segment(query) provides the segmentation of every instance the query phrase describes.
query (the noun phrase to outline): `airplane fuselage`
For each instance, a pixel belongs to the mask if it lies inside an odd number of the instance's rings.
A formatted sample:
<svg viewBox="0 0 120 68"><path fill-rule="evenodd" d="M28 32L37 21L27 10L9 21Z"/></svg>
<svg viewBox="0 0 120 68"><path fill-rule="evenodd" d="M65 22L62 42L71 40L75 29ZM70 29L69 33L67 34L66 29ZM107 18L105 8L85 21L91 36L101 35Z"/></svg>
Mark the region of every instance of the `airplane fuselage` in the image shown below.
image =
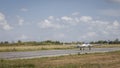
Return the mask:
<svg viewBox="0 0 120 68"><path fill-rule="evenodd" d="M86 47L90 48L88 49L91 50L91 46L93 45L87 44L84 44L76 46L81 49L79 50L84 50L85 46Z"/></svg>

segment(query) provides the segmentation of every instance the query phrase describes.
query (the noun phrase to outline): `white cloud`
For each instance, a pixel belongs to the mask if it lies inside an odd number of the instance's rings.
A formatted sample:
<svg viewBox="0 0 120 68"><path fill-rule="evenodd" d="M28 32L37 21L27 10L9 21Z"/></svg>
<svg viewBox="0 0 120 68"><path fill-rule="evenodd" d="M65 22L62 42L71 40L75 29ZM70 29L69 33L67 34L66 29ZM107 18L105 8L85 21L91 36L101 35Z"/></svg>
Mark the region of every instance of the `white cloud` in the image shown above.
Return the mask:
<svg viewBox="0 0 120 68"><path fill-rule="evenodd" d="M56 33L53 32L54 33L50 38L52 37L57 40L57 39L61 39L65 38L63 39L69 38L69 39L73 38L72 40L76 38L78 36L79 39L86 40L89 38L91 39L89 40L99 39L103 39L110 38L107 36L113 36L118 35L120 34L119 30L120 32L120 25L119 21L116 20L112 22L111 21L107 21L98 19L95 19L90 16L74 16L70 15L72 16L65 16L59 17L57 18L53 16L49 16L49 17L43 20L39 23L39 26L42 28L54 28L54 29L58 28L62 28L63 29L59 29L58 32L56 29ZM64 32L63 33L61 33L60 32L59 30L61 30ZM65 29L67 32L65 32L64 33ZM71 30L69 31L68 32L67 30ZM60 33L60 34L56 34L57 33L59 33ZM68 33L67 35L65 34ZM73 34L76 33L78 34ZM56 35L54 35L55 33ZM75 24L77 25L74 25Z"/></svg>
<svg viewBox="0 0 120 68"><path fill-rule="evenodd" d="M93 21L89 22L91 25L103 27L110 24L109 23L108 21L95 20L91 20Z"/></svg>
<svg viewBox="0 0 120 68"><path fill-rule="evenodd" d="M24 12L27 12L29 10L26 8L21 8L20 10Z"/></svg>
<svg viewBox="0 0 120 68"><path fill-rule="evenodd" d="M79 18L76 17L74 20L76 21L74 22L78 22L76 23L80 22Z"/></svg>
<svg viewBox="0 0 120 68"><path fill-rule="evenodd" d="M4 20L5 18L4 14L0 13L0 21Z"/></svg>
<svg viewBox="0 0 120 68"><path fill-rule="evenodd" d="M114 31L119 30L120 26L120 24L116 19L112 24L108 25L106 29L110 31Z"/></svg>
<svg viewBox="0 0 120 68"><path fill-rule="evenodd" d="M80 21L85 22L90 22L92 19L92 17L88 16L82 16L80 19Z"/></svg>
<svg viewBox="0 0 120 68"><path fill-rule="evenodd" d="M118 33L119 28L120 30L120 25L118 21L116 19L114 22L106 21L97 20L93 20L90 24L90 27L95 28L90 30L95 31L97 31L99 36L100 35L102 34L102 36L108 35L112 35L111 36L115 34L113 33Z"/></svg>
<svg viewBox="0 0 120 68"><path fill-rule="evenodd" d="M42 23L42 25L41 23L42 28L51 27L53 27L53 25L49 20L45 19Z"/></svg>
<svg viewBox="0 0 120 68"><path fill-rule="evenodd" d="M54 23L54 22L47 19L44 20L38 23L41 28L61 28L61 27L58 23Z"/></svg>
<svg viewBox="0 0 120 68"><path fill-rule="evenodd" d="M49 16L48 18L43 20L38 23L41 28L62 28L66 27L75 26L81 22L81 21L84 22L91 22L92 21L92 17L88 16L76 17L68 16L64 16L57 18L56 18L53 16Z"/></svg>
<svg viewBox="0 0 120 68"><path fill-rule="evenodd" d="M23 19L19 19L18 21L18 25L22 26L24 22L24 20Z"/></svg>
<svg viewBox="0 0 120 68"><path fill-rule="evenodd" d="M88 29L92 28L97 26L97 28L107 27L105 26L108 25L109 22L105 21L98 20L94 20L91 16L87 16L75 17L65 16L58 18L52 17L54 16L49 16L48 19L45 19L40 22L39 21L39 26L42 28L58 28L67 27L68 28L72 26L76 26L82 24L80 25L85 24L88 26L86 27L90 27Z"/></svg>
<svg viewBox="0 0 120 68"><path fill-rule="evenodd" d="M43 20L38 23L41 28L56 28L54 29L58 28L56 29L61 28L72 26L75 25L77 25L75 24L79 22L79 18L75 17L75 18L68 16L56 17L56 18L53 16L49 16L49 17Z"/></svg>
<svg viewBox="0 0 120 68"><path fill-rule="evenodd" d="M107 35L105 36L111 36L112 37L120 34L120 25L118 21L116 19L114 22L110 22L107 24L100 24L101 26L102 27L96 26L96 28L101 30L101 34L104 36ZM108 37L108 38L109 38L110 37Z"/></svg>
<svg viewBox="0 0 120 68"><path fill-rule="evenodd" d="M24 19L22 17L18 16L17 15L18 21L18 25L21 26L24 24Z"/></svg>
<svg viewBox="0 0 120 68"><path fill-rule="evenodd" d="M73 25L71 26L75 25L74 26L78 23L80 22L79 18L70 16L62 16L64 17L60 17L62 18L60 19L62 23L67 24L66 26L68 26Z"/></svg>
<svg viewBox="0 0 120 68"><path fill-rule="evenodd" d="M6 18L5 20L5 15L1 13L0 14L0 27L5 30L10 30L14 28L8 24Z"/></svg>
<svg viewBox="0 0 120 68"><path fill-rule="evenodd" d="M60 18L63 20L68 21L72 21L73 19L72 18L67 16L64 16Z"/></svg>
<svg viewBox="0 0 120 68"><path fill-rule="evenodd" d="M3 29L5 30L9 30L13 29L10 25L6 23L6 24L3 25Z"/></svg>
<svg viewBox="0 0 120 68"><path fill-rule="evenodd" d="M120 24L116 19L113 23L113 26L118 27L120 26Z"/></svg>
<svg viewBox="0 0 120 68"><path fill-rule="evenodd" d="M53 20L55 18L53 16L49 16L48 19Z"/></svg>
<svg viewBox="0 0 120 68"><path fill-rule="evenodd" d="M92 40L90 41L96 40L97 37L99 40L98 35L97 33L92 31L93 32L88 32L83 34L83 35L80 36L80 38L83 42L83 39L85 41L87 41L90 40L88 41Z"/></svg>
<svg viewBox="0 0 120 68"><path fill-rule="evenodd" d="M18 24L21 26L22 25L23 25L24 20L22 19L20 19Z"/></svg>
<svg viewBox="0 0 120 68"><path fill-rule="evenodd" d="M101 32L105 35L108 35L109 33L109 32L104 30Z"/></svg>

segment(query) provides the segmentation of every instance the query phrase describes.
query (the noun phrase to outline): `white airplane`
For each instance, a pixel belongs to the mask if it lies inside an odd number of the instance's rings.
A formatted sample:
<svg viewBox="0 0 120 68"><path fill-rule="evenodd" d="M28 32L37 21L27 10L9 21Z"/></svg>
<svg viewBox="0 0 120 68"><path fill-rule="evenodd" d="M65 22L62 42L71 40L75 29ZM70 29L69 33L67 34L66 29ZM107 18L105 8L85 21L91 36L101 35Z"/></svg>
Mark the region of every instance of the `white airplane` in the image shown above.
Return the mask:
<svg viewBox="0 0 120 68"><path fill-rule="evenodd" d="M79 47L81 51L83 48L83 51L85 47L88 47L90 51L92 49L90 48L94 45L88 44L81 44L83 45L78 44L77 47L78 49Z"/></svg>

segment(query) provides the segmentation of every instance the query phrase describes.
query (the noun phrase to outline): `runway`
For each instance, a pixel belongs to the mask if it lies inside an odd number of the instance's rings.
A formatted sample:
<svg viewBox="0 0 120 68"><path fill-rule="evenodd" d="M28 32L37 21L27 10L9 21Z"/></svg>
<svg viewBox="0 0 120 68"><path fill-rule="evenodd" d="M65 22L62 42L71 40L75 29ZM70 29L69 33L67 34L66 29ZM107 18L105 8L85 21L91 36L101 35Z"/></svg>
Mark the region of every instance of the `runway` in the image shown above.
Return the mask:
<svg viewBox="0 0 120 68"><path fill-rule="evenodd" d="M104 52L108 52L120 50L120 48L93 48L90 50L86 48L84 48L86 49L81 51L78 49L73 49L69 50L71 49L67 50L47 50L37 51L33 51L19 52L0 52L0 59L26 59L33 58L46 57L57 56L68 55L72 54L76 54L81 53L79 54L89 53L93 53Z"/></svg>

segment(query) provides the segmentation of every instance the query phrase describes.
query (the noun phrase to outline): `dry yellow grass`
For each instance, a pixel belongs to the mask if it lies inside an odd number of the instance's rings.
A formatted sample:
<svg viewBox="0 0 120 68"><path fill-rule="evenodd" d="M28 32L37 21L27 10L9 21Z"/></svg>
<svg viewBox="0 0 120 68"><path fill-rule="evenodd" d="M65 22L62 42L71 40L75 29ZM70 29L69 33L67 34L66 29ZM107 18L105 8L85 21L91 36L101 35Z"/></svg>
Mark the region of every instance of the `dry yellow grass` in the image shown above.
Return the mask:
<svg viewBox="0 0 120 68"><path fill-rule="evenodd" d="M35 45L37 46L33 45L34 46L30 45L23 45L19 46L0 46L0 52L11 51L29 51L42 50L46 50L59 49L72 49L76 48L76 45ZM99 46L94 46L92 47L99 48L107 48L120 47L120 44L104 44L100 46L98 45Z"/></svg>
<svg viewBox="0 0 120 68"><path fill-rule="evenodd" d="M0 47L0 51L2 52L3 51L27 51L40 50L44 50L57 49L71 49L76 47L72 45L40 45L38 46L4 46Z"/></svg>
<svg viewBox="0 0 120 68"><path fill-rule="evenodd" d="M120 44L102 44L98 45L94 46L94 47L101 48L109 48L120 47Z"/></svg>

